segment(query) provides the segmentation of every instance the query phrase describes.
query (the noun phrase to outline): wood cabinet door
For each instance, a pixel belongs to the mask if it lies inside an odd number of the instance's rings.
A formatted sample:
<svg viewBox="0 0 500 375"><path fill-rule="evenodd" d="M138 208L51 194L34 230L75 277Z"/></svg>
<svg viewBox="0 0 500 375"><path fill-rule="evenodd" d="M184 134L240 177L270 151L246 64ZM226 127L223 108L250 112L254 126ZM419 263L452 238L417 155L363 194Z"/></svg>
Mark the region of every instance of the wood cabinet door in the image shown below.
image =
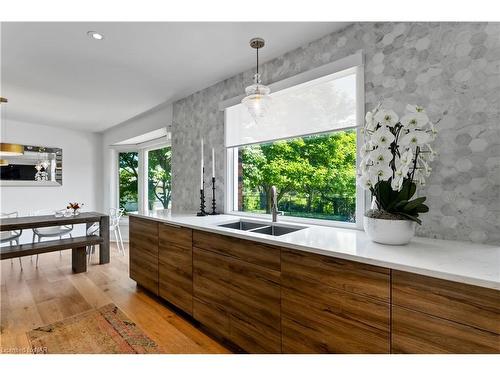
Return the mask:
<svg viewBox="0 0 500 375"><path fill-rule="evenodd" d="M500 291L406 272L392 270L392 351L398 353L500 353Z"/></svg>
<svg viewBox="0 0 500 375"><path fill-rule="evenodd" d="M282 249L281 293L282 333L282 345L283 353L390 353L390 303L385 300L389 290L389 274L388 270L336 259L307 253ZM370 297L379 295L380 299ZM341 265L346 265L343 270Z"/></svg>
<svg viewBox="0 0 500 375"><path fill-rule="evenodd" d="M406 308L474 327L495 333L500 335L500 291L431 277L393 270L392 275L392 303Z"/></svg>
<svg viewBox="0 0 500 375"><path fill-rule="evenodd" d="M158 295L158 222L150 220L130 216L129 221L129 268L130 277L143 287Z"/></svg>
<svg viewBox="0 0 500 375"><path fill-rule="evenodd" d="M171 303L185 312L192 315L192 291L193 287L192 262L192 230L187 228L161 223L159 225L159 295Z"/></svg>
<svg viewBox="0 0 500 375"><path fill-rule="evenodd" d="M280 300L281 296L280 277L280 272L235 259L231 259L229 263L230 275L230 340L249 353L281 353L281 309Z"/></svg>
<svg viewBox="0 0 500 375"><path fill-rule="evenodd" d="M497 334L423 313L397 306L393 306L392 311L392 353L420 354L465 354L500 353L500 336Z"/></svg>
<svg viewBox="0 0 500 375"><path fill-rule="evenodd" d="M213 252L200 249L193 247L193 317L216 334L227 339L230 335L230 317L229 319L230 300L229 279L230 281L229 258Z"/></svg>
<svg viewBox="0 0 500 375"><path fill-rule="evenodd" d="M215 234L207 232L195 230L193 234L193 246L221 254L263 267L275 270L280 272L280 247L265 244L257 242L224 235Z"/></svg>

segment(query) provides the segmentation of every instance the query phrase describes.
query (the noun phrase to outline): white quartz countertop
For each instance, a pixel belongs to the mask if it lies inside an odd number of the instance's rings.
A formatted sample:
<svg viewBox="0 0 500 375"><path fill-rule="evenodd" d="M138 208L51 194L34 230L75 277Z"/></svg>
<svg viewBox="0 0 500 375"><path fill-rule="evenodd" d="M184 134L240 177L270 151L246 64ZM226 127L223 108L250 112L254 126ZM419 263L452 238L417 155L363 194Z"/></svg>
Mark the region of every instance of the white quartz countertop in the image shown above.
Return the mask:
<svg viewBox="0 0 500 375"><path fill-rule="evenodd" d="M288 223L283 218L278 224L293 226L308 226L305 229L279 236L274 236L221 227L218 225L243 219L247 221L261 221L230 215L225 215L198 217L194 215L179 215L160 212L146 215L134 214L132 216L147 218L157 221L264 243L361 262L365 263L429 276L474 285L500 290L500 246L495 246L453 241L416 237L407 245L401 246L394 246L377 244L368 239L364 231L311 225L298 225L294 223Z"/></svg>

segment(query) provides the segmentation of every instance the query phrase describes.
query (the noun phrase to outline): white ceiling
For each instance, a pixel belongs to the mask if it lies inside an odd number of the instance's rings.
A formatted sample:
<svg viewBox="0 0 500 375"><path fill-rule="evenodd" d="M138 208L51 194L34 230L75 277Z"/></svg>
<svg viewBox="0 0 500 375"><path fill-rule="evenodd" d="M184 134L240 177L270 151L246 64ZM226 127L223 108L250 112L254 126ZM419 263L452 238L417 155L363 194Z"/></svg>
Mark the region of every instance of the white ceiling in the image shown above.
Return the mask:
<svg viewBox="0 0 500 375"><path fill-rule="evenodd" d="M9 103L3 106L2 114L7 119L92 131L102 131L166 101L178 99L246 70L255 64L255 52L247 45L250 37L261 36L266 40L266 46L260 53L262 61L269 60L329 33L345 27L348 23L291 23L287 22L257 23L185 23L63 22L35 22L31 23L1 23L1 95L9 99ZM92 40L86 34L90 29L104 34L105 39L101 41Z"/></svg>

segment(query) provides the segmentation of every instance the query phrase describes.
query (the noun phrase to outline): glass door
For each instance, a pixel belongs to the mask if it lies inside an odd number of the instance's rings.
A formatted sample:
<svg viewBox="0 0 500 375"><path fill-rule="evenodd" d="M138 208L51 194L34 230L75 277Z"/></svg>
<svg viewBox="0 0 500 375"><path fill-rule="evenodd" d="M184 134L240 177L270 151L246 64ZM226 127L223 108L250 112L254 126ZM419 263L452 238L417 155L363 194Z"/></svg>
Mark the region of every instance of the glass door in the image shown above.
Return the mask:
<svg viewBox="0 0 500 375"><path fill-rule="evenodd" d="M118 156L119 192L119 206L125 210L125 214L130 213L137 213L139 209L138 206L138 185L139 179L138 156L138 152L119 152Z"/></svg>

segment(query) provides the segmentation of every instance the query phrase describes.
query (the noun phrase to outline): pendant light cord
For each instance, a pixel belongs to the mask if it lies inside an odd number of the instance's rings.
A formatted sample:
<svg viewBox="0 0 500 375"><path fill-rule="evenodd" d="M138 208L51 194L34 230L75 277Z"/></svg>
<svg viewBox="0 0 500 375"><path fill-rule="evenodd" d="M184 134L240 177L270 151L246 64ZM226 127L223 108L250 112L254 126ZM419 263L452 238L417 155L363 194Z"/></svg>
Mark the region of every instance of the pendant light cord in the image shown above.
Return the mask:
<svg viewBox="0 0 500 375"><path fill-rule="evenodd" d="M256 48L256 55L257 59L256 57L257 64L256 71L258 75L259 73L259 48Z"/></svg>

